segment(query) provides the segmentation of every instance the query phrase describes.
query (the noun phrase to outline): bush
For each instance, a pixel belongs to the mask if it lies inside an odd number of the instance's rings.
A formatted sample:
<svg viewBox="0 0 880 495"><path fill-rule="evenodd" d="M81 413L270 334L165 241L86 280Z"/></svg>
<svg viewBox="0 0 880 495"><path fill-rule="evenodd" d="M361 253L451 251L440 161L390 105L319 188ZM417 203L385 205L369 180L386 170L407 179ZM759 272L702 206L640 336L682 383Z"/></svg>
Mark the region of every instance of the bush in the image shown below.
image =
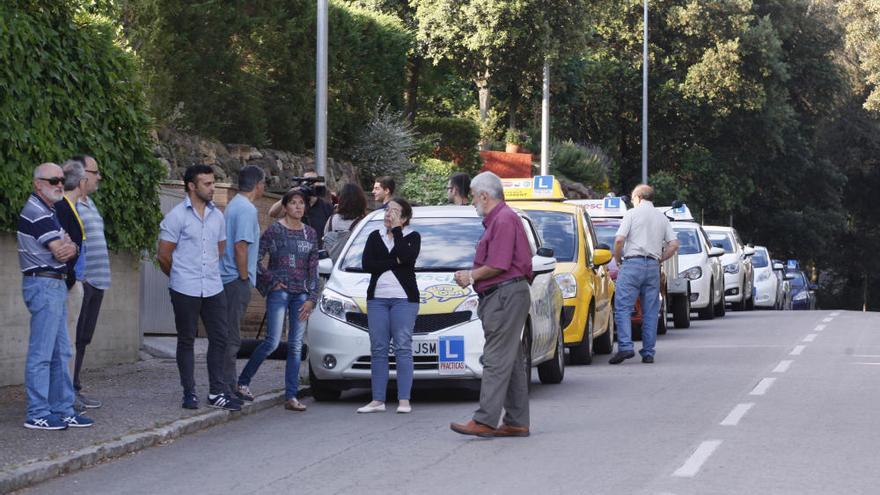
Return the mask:
<svg viewBox="0 0 880 495"><path fill-rule="evenodd" d="M416 120L416 129L433 143L432 156L440 160L452 162L461 169L473 174L481 165L478 150L480 135L480 130L478 125L470 119L447 117L425 117Z"/></svg>
<svg viewBox="0 0 880 495"><path fill-rule="evenodd" d="M101 167L104 182L94 198L104 216L107 237L111 248L135 251L154 246L161 217L157 186L165 171L152 156L148 132L151 122L147 116L135 64L131 55L114 43L115 27L100 18L76 13L69 2L39 2L35 0L10 0L0 3L0 66L8 69L0 73L0 174L0 229L11 231L16 229L18 214L31 190L33 168L40 163L49 161L60 163L74 154L87 153L95 156Z"/></svg>
<svg viewBox="0 0 880 495"><path fill-rule="evenodd" d="M403 183L398 191L400 195L414 204L421 205L440 205L448 203L446 187L448 179L456 170L455 163L429 158L418 164L405 175Z"/></svg>
<svg viewBox="0 0 880 495"><path fill-rule="evenodd" d="M608 171L613 162L602 149L596 146L576 144L569 140L555 143L552 147L550 164L551 169L571 180L582 183L591 187L598 192L603 193L609 191Z"/></svg>
<svg viewBox="0 0 880 495"><path fill-rule="evenodd" d="M354 161L365 175L366 180L379 175L388 175L401 177L413 166L411 158L417 148L416 133L414 129L400 112L391 109L380 101L376 105L372 119L361 132L358 137L352 155Z"/></svg>

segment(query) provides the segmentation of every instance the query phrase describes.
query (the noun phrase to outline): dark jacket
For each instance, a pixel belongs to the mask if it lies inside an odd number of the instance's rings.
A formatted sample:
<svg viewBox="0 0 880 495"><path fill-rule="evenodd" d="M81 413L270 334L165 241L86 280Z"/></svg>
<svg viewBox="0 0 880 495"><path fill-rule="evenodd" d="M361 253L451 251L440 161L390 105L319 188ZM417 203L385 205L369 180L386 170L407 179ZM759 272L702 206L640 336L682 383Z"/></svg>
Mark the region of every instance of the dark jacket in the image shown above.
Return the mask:
<svg viewBox="0 0 880 495"><path fill-rule="evenodd" d="M77 246L78 255L67 261L67 273L66 283L68 290L72 288L76 281L75 270L79 255L81 252L83 240L83 231L75 213L66 199L63 198L54 205L58 220L63 229L67 232L71 239Z"/></svg>
<svg viewBox="0 0 880 495"><path fill-rule="evenodd" d="M362 256L362 266L365 271L371 274L367 295L368 300L374 299L375 290L378 279L384 272L391 270L407 295L407 301L415 303L420 303L420 296L414 269L416 260L420 251L420 233L412 232L405 236L401 228L397 227L391 230L394 238L394 248L389 252L381 236L383 231L377 230L372 232L368 238Z"/></svg>

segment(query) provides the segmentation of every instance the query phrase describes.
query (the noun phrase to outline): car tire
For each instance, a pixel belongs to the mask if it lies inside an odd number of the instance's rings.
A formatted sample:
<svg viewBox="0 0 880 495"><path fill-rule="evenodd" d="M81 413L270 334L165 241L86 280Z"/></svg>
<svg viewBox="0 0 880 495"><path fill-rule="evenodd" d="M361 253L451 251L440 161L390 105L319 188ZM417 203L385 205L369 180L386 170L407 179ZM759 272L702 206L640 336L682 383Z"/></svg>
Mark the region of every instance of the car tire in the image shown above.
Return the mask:
<svg viewBox="0 0 880 495"><path fill-rule="evenodd" d="M690 324L690 300L688 294L680 294L673 297L673 319L674 327L678 329L689 328Z"/></svg>
<svg viewBox="0 0 880 495"><path fill-rule="evenodd" d="M585 330L581 342L575 346L571 347L569 352L572 364L583 365L589 365L592 361L592 348L594 329L594 313L591 304Z"/></svg>
<svg viewBox="0 0 880 495"><path fill-rule="evenodd" d="M663 297L661 300L661 304L660 313L658 316L657 335L666 335L668 328L668 313L667 298Z"/></svg>
<svg viewBox="0 0 880 495"><path fill-rule="evenodd" d="M341 395L341 391L336 389L330 388L323 384L314 374L310 364L309 369L309 382L312 395L316 401L322 402L327 401L334 401L339 399Z"/></svg>
<svg viewBox="0 0 880 495"><path fill-rule="evenodd" d="M698 318L702 320L710 320L714 319L715 315L715 308L712 298L714 294L714 282L710 282L710 289L708 293L710 295L710 299L709 303L705 308L697 309Z"/></svg>
<svg viewBox="0 0 880 495"><path fill-rule="evenodd" d="M724 317L726 314L726 309L724 295L724 288L722 287L720 300L715 306L714 311L716 317Z"/></svg>
<svg viewBox="0 0 880 495"><path fill-rule="evenodd" d="M755 308L754 301L754 297L750 297L744 304L746 312L747 311L753 311Z"/></svg>
<svg viewBox="0 0 880 495"><path fill-rule="evenodd" d="M558 384L563 381L565 369L564 340L561 329L558 335L556 349L553 356L550 360L538 365L538 376L542 384Z"/></svg>
<svg viewBox="0 0 880 495"><path fill-rule="evenodd" d="M612 305L610 318L605 332L594 340L593 348L597 354L606 355L613 352L613 345L615 337L615 329L614 310Z"/></svg>

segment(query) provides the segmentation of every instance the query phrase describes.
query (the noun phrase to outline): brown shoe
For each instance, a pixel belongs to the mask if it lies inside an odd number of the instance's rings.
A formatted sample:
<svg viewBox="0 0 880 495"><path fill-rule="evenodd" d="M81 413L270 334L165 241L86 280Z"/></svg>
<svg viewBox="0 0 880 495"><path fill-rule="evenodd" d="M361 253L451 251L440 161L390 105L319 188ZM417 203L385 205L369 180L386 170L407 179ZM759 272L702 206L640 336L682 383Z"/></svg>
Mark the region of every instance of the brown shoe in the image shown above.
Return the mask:
<svg viewBox="0 0 880 495"><path fill-rule="evenodd" d="M450 424L451 430L464 435L472 435L484 437L490 437L494 435L495 429L487 425L472 420L465 424L453 423Z"/></svg>
<svg viewBox="0 0 880 495"><path fill-rule="evenodd" d="M293 398L286 401L284 407L288 410L300 412L304 411L308 408L296 399L297 398Z"/></svg>
<svg viewBox="0 0 880 495"><path fill-rule="evenodd" d="M502 424L500 427L495 430L494 436L499 437L528 437L530 434L528 427L514 426L506 424Z"/></svg>

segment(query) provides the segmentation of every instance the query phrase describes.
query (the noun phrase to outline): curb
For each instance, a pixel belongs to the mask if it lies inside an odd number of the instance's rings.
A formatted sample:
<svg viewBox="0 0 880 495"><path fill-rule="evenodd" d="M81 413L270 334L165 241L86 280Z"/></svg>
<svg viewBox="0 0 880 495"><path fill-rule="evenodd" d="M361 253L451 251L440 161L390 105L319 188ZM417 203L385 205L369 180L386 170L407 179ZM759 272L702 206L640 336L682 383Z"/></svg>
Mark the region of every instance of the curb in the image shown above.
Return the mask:
<svg viewBox="0 0 880 495"><path fill-rule="evenodd" d="M232 412L217 410L195 416L174 421L166 425L142 432L129 434L122 437L78 450L54 459L32 461L8 470L0 471L0 493L6 493L33 485L61 475L75 472L97 464L151 447L210 427L228 422L284 403L284 390L259 395L253 402L246 404L240 412ZM300 395L310 396L311 390L307 385L300 389Z"/></svg>

